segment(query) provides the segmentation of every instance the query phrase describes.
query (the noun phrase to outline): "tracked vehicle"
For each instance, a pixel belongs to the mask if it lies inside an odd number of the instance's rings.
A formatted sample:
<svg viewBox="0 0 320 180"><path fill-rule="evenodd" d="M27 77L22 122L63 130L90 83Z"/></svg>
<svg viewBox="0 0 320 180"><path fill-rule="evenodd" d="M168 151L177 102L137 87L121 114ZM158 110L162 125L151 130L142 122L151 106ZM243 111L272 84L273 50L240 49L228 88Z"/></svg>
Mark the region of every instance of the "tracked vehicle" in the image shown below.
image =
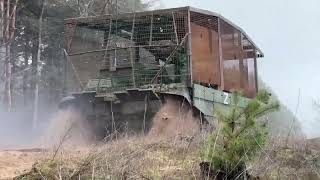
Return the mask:
<svg viewBox="0 0 320 180"><path fill-rule="evenodd" d="M60 103L60 107L77 106L100 135L119 130L147 131L150 126L152 118L160 107L165 97L170 96L190 105L196 114L200 114L206 122L213 123L213 112L216 107L227 107L230 103L230 93L240 90L243 94L240 105L256 95L258 89L257 80L257 58L264 57L261 51L243 30L220 15L215 13L190 7L179 8L117 14L92 17L67 19L65 23L66 47L66 70L65 83L67 92L74 92Z"/></svg>

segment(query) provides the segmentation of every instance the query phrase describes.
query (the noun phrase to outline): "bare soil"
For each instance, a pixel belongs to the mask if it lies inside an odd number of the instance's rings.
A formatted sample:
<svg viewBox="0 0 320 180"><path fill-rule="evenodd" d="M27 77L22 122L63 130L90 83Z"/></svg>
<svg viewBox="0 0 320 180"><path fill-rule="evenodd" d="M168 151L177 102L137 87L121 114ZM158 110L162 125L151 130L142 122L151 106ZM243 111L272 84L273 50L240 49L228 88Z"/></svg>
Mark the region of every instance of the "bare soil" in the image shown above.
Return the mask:
<svg viewBox="0 0 320 180"><path fill-rule="evenodd" d="M29 171L36 162L40 161L44 158L45 152L44 150L40 149L23 149L19 150L8 150L0 151L0 179L9 179L26 172L27 171Z"/></svg>
<svg viewBox="0 0 320 180"><path fill-rule="evenodd" d="M165 103L155 116L153 120L153 124L150 132L148 136L153 135L165 137L176 136L182 134L184 134L191 135L199 132L199 123L198 125L199 120L193 117L191 108L187 102L183 102L172 100L174 99L167 98Z"/></svg>

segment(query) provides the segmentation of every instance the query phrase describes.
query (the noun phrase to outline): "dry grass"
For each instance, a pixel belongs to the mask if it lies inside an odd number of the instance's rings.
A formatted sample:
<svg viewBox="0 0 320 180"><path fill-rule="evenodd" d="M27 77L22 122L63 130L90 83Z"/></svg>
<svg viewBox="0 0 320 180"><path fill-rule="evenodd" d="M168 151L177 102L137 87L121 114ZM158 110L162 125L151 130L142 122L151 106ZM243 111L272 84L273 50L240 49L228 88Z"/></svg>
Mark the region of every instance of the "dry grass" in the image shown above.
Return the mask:
<svg viewBox="0 0 320 180"><path fill-rule="evenodd" d="M257 160L251 164L251 173L257 175L263 179L297 179L316 180L320 180L320 149L316 148L315 147L313 142L305 139L291 139L287 145L286 142L287 142L286 138L278 138L273 140L271 144L265 149L261 151L259 156L255 159Z"/></svg>
<svg viewBox="0 0 320 180"><path fill-rule="evenodd" d="M137 137L125 138L100 145L82 148L80 147L72 149L66 145L62 147L54 160L52 160L52 152L44 152L46 159L42 159L41 163L35 164L33 169L23 179L40 179L44 178L49 179L147 179L200 179L199 164L201 161L199 152L203 146L203 135L198 133L191 136L185 134L165 137L150 135L143 137ZM281 140L276 140L269 146L260 152L255 161L250 164L250 173L263 179L306 179L315 180L319 179L320 161L319 149L315 149L310 145L301 140L294 142L292 140L288 146L284 146L285 139ZM21 175L18 179L22 179Z"/></svg>
<svg viewBox="0 0 320 180"><path fill-rule="evenodd" d="M89 146L80 146L76 147L73 143L69 143L74 138L77 140L78 131L70 130L69 126L73 123L74 116L70 116L74 112L67 112L67 114L58 114L58 116L65 124L58 122L60 129L65 129L65 133L57 133L60 140L55 142L50 153L47 153L47 158L39 163L35 164L30 172L16 178L17 179L83 179L187 179L191 178L198 179L200 174L198 165L201 161L199 151L203 145L204 139L199 130L199 126L193 118L188 106L172 100L168 99L167 102L157 114L154 119L154 123L149 134L144 136L128 137L123 137L117 140L110 141L106 143L102 143Z"/></svg>
<svg viewBox="0 0 320 180"><path fill-rule="evenodd" d="M199 175L199 170L198 165L200 161L198 151L201 144L195 140L200 137L195 137L191 139L181 136L177 136L169 138L143 137L128 138L110 142L104 145L96 146L93 148L84 148L75 150L61 149L55 159L48 158L40 163L35 165L31 172L28 173L24 176L20 176L18 179L23 177L28 179L41 178L41 177L57 179L72 179L76 178L86 179L94 177L96 179L108 177L112 179L149 179L162 178L160 179L193 177L196 179Z"/></svg>
<svg viewBox="0 0 320 180"><path fill-rule="evenodd" d="M60 139L46 152L37 153L37 161L30 170L15 179L128 179L201 179L199 164L202 160L200 154L201 149L204 147L206 137L205 133L199 131L199 127L189 111L188 107L174 101L168 100L166 105L159 111L155 117L153 126L149 134L144 136L126 137L104 143L87 145L80 143L80 146L75 146L75 142L82 142L71 140L74 138L78 140L77 136L81 135L77 128L73 132L63 126L68 136L64 139L64 135L58 132ZM265 148L263 146L256 158L249 166L249 171L252 175L261 177L261 179L308 179L313 180L320 179L320 156L319 141L307 141L303 139L299 140L290 140L288 145L285 144L286 139L276 138ZM35 162L34 160L25 158L22 162L28 162L28 167L32 165L27 161ZM68 118L70 114L60 114L59 117ZM60 127L64 123L58 123ZM69 122L64 120L61 122ZM74 123L66 123L70 125Z"/></svg>

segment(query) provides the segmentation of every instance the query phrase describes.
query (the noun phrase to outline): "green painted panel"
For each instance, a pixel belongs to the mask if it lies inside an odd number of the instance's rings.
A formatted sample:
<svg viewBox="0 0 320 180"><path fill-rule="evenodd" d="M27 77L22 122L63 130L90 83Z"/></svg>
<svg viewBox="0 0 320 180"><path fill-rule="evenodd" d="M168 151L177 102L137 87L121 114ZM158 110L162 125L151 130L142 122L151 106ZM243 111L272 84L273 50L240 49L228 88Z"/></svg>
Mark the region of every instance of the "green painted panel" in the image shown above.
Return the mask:
<svg viewBox="0 0 320 180"><path fill-rule="evenodd" d="M99 83L99 79L90 79L87 84L85 88L85 91L96 91L97 88Z"/></svg>
<svg viewBox="0 0 320 180"><path fill-rule="evenodd" d="M210 101L207 101L199 99L194 99L193 103L194 103L193 105L199 109L202 113L208 116L213 116L214 112L214 102Z"/></svg>
<svg viewBox="0 0 320 180"><path fill-rule="evenodd" d="M228 105L232 104L232 94L230 93L224 92L210 88L202 86L198 84L194 84L193 94L195 99L199 99L207 101L210 101L215 103L219 103L224 105ZM241 107L245 107L249 100L248 98L243 97L239 97L239 106Z"/></svg>
<svg viewBox="0 0 320 180"><path fill-rule="evenodd" d="M214 111L218 109L218 110L223 111L227 111L230 106L231 103L232 105L232 95L233 94L220 91L197 84L194 84L193 93L193 105L201 111L205 116L208 121L212 124L214 124ZM238 102L239 107L245 107L249 101L249 99L244 97L239 97L239 104Z"/></svg>

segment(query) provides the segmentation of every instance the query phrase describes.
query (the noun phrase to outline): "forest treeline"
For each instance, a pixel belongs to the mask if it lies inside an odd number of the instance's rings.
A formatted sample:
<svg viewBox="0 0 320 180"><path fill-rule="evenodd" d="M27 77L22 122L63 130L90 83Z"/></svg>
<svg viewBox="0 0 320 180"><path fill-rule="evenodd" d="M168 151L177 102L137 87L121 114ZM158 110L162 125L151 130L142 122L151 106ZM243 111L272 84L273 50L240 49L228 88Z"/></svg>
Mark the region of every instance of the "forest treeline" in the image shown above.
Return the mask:
<svg viewBox="0 0 320 180"><path fill-rule="evenodd" d="M75 17L83 17L134 11L145 9L154 1L143 3L139 0L56 0L0 0L0 7L1 17L0 28L1 26L0 45L0 71L1 75L0 86L1 109L11 111L28 107L32 111L35 105L40 106L45 102L48 107L55 105L60 98L66 94L63 83L64 65L66 60L63 53L65 45L64 25L64 19Z"/></svg>

